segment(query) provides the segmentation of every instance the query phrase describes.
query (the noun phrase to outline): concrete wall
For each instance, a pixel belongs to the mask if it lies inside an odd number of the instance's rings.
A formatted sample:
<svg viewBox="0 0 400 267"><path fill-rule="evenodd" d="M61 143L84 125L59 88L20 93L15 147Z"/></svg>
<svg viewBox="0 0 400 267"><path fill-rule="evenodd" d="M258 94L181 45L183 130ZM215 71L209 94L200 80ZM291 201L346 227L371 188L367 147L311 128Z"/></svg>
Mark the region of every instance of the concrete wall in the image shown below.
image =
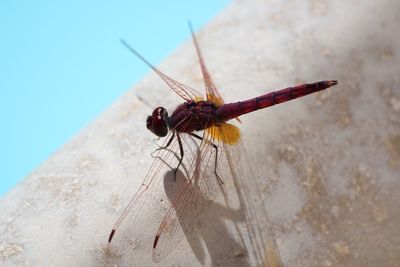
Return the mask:
<svg viewBox="0 0 400 267"><path fill-rule="evenodd" d="M335 1L313 0L307 1L244 0L235 2L197 34L209 70L226 102L241 100L299 83L330 79L339 79L339 85L327 91L241 117L240 126L246 151L254 174L248 184L256 181L266 210L259 211L268 215L269 223L267 227L282 262L286 266L396 266L400 260L400 105L400 37L398 33L400 2L391 0L377 1ZM107 239L114 222L139 186L152 161L150 154L155 148L153 137L144 126L146 116L158 105L165 105L170 111L182 101L154 75L150 74L77 136L63 147L0 201L0 260L4 266L79 266L122 265L153 266L151 248L138 241L122 247L116 242L109 248ZM170 76L202 91L202 78L192 43L189 39L159 67ZM204 235L197 242L198 250L194 249L187 235L160 265L164 266L224 265L224 261L205 249ZM143 240L153 240L158 224L151 220L142 223ZM215 226L215 212L199 218L193 229L205 229L205 222ZM207 226L207 234L219 233ZM239 251L236 258L247 255Z"/></svg>

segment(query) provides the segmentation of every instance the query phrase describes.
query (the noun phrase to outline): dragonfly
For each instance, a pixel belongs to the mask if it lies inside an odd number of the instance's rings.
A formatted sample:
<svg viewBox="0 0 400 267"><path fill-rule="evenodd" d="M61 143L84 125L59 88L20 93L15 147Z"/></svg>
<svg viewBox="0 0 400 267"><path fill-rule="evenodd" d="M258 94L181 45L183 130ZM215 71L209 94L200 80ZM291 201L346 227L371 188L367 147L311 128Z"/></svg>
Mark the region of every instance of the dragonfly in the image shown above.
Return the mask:
<svg viewBox="0 0 400 267"><path fill-rule="evenodd" d="M148 61L127 43L121 39L122 44L147 65L184 101L169 115L165 107L160 106L155 108L151 115L147 117L146 127L159 138L166 138L163 145L156 150L158 152L142 184L114 225L109 236L108 243L112 241L117 230L125 219L130 221L130 231L139 232L143 223L141 218L148 211L161 204L156 199L158 195L163 193L160 180L162 167L166 165L172 167L175 180L180 169L184 169L186 174L185 183L174 196L167 208L153 240L153 260L158 261L165 257L182 237L182 228L190 226L195 216L201 212L205 205L195 202L202 202L206 196L210 201L219 194L216 186L207 186L213 184L224 186L224 178L219 173L219 159L224 150L238 143L241 137L239 127L227 122L235 119L240 122L239 116L324 90L337 84L337 80L327 80L302 84L272 92L247 100L230 103L225 103L213 81L207 69L196 37L192 27L189 22L190 31L203 76L205 87L205 98L196 90L173 79L162 72ZM190 139L198 143L197 152L188 153L184 146ZM182 164L185 158L189 157L186 165ZM176 166L170 166L174 157ZM213 169L209 175L209 168ZM147 209L144 205L148 205Z"/></svg>

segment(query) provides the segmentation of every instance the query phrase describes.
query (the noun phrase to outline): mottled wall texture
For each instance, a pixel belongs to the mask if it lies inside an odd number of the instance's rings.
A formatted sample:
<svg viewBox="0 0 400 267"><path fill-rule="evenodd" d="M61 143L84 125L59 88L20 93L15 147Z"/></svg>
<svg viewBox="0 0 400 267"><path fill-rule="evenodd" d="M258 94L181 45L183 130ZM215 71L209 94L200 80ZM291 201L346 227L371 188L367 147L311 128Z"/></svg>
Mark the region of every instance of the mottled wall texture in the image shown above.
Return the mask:
<svg viewBox="0 0 400 267"><path fill-rule="evenodd" d="M268 228L276 246L278 260L285 266L398 266L400 262L400 93L400 2L395 0L371 1L355 1L299 0L289 1L267 0L241 1L237 0L197 34L209 71L226 102L241 100L300 83L337 78L339 85L320 93L241 117L242 142L253 171L249 184L257 182L261 200L267 204L258 212L269 215ZM153 160L149 154L155 149L153 137L144 126L146 117L157 105L163 105L171 112L182 101L156 75L150 74L108 110L56 153L0 201L0 265L7 266L115 266L153 266L151 250L140 242L122 248L117 241L107 247L107 238L115 221L141 183ZM192 43L188 40L158 68L187 85L203 90L202 78ZM215 257L214 250L194 249L191 238L186 235L171 254L160 263L164 266L193 266L223 264L223 253ZM221 234L215 222L216 214L212 212L199 217L193 228L205 232L197 245L202 248L206 239ZM148 240L153 240L158 226L150 220L137 230ZM247 255L239 251L231 257L242 258Z"/></svg>

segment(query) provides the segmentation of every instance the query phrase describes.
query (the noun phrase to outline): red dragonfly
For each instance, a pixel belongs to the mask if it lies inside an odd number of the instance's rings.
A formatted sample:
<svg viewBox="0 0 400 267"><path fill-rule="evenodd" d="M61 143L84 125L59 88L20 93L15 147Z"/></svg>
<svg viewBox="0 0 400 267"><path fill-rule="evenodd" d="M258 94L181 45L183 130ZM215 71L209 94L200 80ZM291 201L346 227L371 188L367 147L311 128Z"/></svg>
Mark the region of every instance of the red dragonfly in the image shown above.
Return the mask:
<svg viewBox="0 0 400 267"><path fill-rule="evenodd" d="M151 64L142 56L125 42L121 41L125 46L158 74L161 79L177 94L184 100L170 116L164 107L157 107L147 119L146 128L159 137L167 137L163 146L156 150L157 154L152 165L140 187L113 227L107 242L112 242L115 233L124 220L129 220L131 230L139 233L143 223L142 217L150 211L154 211L162 204L158 195L165 194L165 190L160 184L163 168L167 166L172 167L172 161L177 161L173 172L175 179L179 169L183 168L186 174L185 183L172 198L165 209L165 215L161 221L153 242L153 259L158 262L169 253L181 238L183 233L182 228L188 227L192 223L193 219L204 208L204 198L211 200L219 193L214 181L222 186L224 182L218 171L220 154L225 148L236 144L240 138L240 132L237 127L227 121L238 118L239 116L326 89L337 84L337 80L329 80L309 83L283 89L262 95L248 100L225 104L207 70L197 41L191 26L189 25L201 68L205 84L206 94L205 98L196 90L176 81L163 73ZM198 141L197 152L185 150L184 144L191 143L189 139ZM213 166L211 175L206 173ZM185 157L187 164L182 164ZM203 134L197 134L200 130Z"/></svg>

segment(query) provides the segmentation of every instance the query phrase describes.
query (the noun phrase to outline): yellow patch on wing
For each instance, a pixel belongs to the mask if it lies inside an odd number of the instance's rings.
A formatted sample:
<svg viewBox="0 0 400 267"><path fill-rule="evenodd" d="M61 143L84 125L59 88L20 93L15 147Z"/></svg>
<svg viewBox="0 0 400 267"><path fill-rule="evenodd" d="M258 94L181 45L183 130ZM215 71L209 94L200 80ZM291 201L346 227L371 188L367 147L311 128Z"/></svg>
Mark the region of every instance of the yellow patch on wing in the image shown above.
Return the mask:
<svg viewBox="0 0 400 267"><path fill-rule="evenodd" d="M220 123L222 124L215 125L211 126L205 130L216 140L230 145L236 144L240 139L240 129L235 126L231 124L227 123Z"/></svg>
<svg viewBox="0 0 400 267"><path fill-rule="evenodd" d="M212 94L207 94L207 100L208 100L215 104L217 107L223 105L224 103L224 102L219 96Z"/></svg>
<svg viewBox="0 0 400 267"><path fill-rule="evenodd" d="M195 96L194 102L197 102L195 103L205 100L203 98L199 96Z"/></svg>

